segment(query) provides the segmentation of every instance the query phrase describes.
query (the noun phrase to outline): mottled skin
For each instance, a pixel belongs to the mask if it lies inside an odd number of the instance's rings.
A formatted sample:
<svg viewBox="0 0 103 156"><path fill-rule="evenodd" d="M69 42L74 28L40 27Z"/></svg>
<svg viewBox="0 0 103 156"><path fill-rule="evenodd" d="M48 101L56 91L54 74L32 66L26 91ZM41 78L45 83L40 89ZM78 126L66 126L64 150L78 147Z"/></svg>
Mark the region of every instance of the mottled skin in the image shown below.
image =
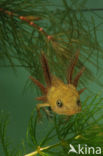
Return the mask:
<svg viewBox="0 0 103 156"><path fill-rule="evenodd" d="M40 104L37 104L37 110L40 116L40 108L43 107L50 107L54 113L61 114L65 115L70 116L74 114L78 113L81 111L80 94L86 89L84 88L78 92L76 86L77 88L78 81L80 77L84 70L84 66L76 76L74 80L72 80L72 77L73 71L78 59L79 52L77 52L74 60L69 68L68 72L67 81L68 83L66 84L61 80L54 76L51 76L48 65L45 55L42 52L42 63L44 74L45 79L47 84L47 87L44 87L39 81L32 77L30 77L35 84L40 88L43 94L43 96L37 98L37 100L40 100L44 102ZM46 112L46 109L45 110Z"/></svg>
<svg viewBox="0 0 103 156"><path fill-rule="evenodd" d="M77 113L81 111L81 107L80 103L78 106L77 101L80 100L80 97L78 92L75 87L71 84L67 85L69 84L64 84L63 82L56 78L54 78L53 81L52 87L48 90L47 99L48 99L48 103L52 110L58 114L72 115ZM60 108L57 104L58 99L59 100L61 101L63 105Z"/></svg>

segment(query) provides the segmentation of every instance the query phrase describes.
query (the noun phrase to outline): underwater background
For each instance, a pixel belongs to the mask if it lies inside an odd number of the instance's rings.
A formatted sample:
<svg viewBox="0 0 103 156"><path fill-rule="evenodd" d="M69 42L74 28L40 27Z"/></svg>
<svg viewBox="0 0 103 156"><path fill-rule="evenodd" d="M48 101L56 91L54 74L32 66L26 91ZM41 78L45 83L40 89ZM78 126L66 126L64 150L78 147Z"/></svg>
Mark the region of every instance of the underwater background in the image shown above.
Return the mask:
<svg viewBox="0 0 103 156"><path fill-rule="evenodd" d="M31 113L34 109L37 103L40 103L35 99L39 94L40 96L40 93L36 86L29 80L29 76L32 74L33 76L33 72L21 66L13 68L9 61L6 57L6 55L0 58L0 109L3 114L9 114L8 120L9 119L8 125L7 132L8 139L10 139L10 144L12 145L10 148L20 147L24 142L27 130L28 123L31 115ZM101 46L101 49L95 47L95 44L94 46L95 52L96 50L95 55L90 55L91 62L90 63L87 58L87 62L82 62L82 59L85 60L83 56L81 54L83 51L80 44L80 56L81 64L79 64L78 68L84 63L85 66L90 69L89 74L87 70L86 74L90 75L91 71L94 76L89 78L89 76L85 77L81 82L81 87L82 85L87 88L85 92L81 96L81 101L83 101L89 96L91 96L91 100L97 93L99 98L103 97L102 96L103 78L103 72L102 68L103 64L102 58L103 54L103 49L102 45L103 41L103 31L102 27L103 27L102 21L103 17L103 10L99 11L95 11L96 15L88 11L84 13L86 15L84 15L87 20L90 18L98 25L100 25L95 28L97 29L95 33L96 33L97 39L100 45L97 44L97 47ZM37 132L38 140L42 138L50 129L54 123L52 119L50 121L46 118L44 114L43 122L39 124L37 128ZM91 0L92 1L87 1L85 5L85 8L102 8L103 4L103 1ZM58 12L58 8L59 4L60 6L64 5L62 1L61 0L51 1L47 1L47 5L51 5L51 9L52 11L57 9L57 14ZM64 65L63 70L65 69L64 73L59 73L59 71L55 72L58 76L59 77L65 80L65 75L68 65L67 61L65 64L65 57L63 61ZM37 70L39 73L39 75L36 76L40 78L40 74L43 78L42 70L40 67L40 70L36 69L34 76L35 77ZM4 153L2 147L0 147L0 155L4 156ZM56 30L54 30L49 33L53 34L56 39ZM103 112L102 101L100 102L101 108L100 113L102 114ZM73 56L76 51L77 48L74 44ZM18 60L14 59L13 62L14 64L18 64ZM42 50L42 46L41 41L40 42L40 51ZM75 6L76 2L79 7L79 2L73 1ZM51 72L54 70L55 66L51 67ZM48 33L50 28L51 29L53 25L49 28L46 29ZM43 48L43 52L46 48L47 50L46 44ZM28 148L28 152L26 153L34 151ZM100 114L96 113L98 114L95 114L95 119ZM67 1L68 5L72 2L71 1ZM49 54L48 56L48 57L50 61L51 56ZM61 70L62 63L58 68ZM39 61L40 55L38 56L37 62ZM40 37L37 42L42 39L42 37ZM2 50L4 47L2 46L1 50L1 54L2 54ZM88 52L83 55L88 56ZM56 21L57 16L54 21L54 24ZM9 63L10 67L6 67ZM38 4L40 3L42 7L41 0ZM2 7L5 9L6 5ZM52 66L52 62L51 61L50 66ZM99 145L97 146L103 146L103 144ZM36 51L40 54L39 50ZM68 14L64 15L68 17ZM101 15L101 18L97 17ZM27 30L30 27L26 27ZM11 49L7 49L10 50L10 54L11 53ZM103 119L101 122L103 125ZM8 9L9 8L9 4L7 8ZM55 27L59 25L60 24L57 25L53 27ZM23 14L23 11L20 12ZM45 27L45 23L44 21L44 25ZM97 51L101 51L100 53ZM54 5L50 4L53 3ZM73 48L72 46L71 51ZM53 55L51 52L50 54ZM20 24L22 23L21 21ZM40 26L40 21L39 24ZM1 37L2 39L2 34ZM51 50L52 52L52 47ZM87 51L89 50L88 48ZM42 79L40 80L43 81ZM87 81L85 80L88 79Z"/></svg>

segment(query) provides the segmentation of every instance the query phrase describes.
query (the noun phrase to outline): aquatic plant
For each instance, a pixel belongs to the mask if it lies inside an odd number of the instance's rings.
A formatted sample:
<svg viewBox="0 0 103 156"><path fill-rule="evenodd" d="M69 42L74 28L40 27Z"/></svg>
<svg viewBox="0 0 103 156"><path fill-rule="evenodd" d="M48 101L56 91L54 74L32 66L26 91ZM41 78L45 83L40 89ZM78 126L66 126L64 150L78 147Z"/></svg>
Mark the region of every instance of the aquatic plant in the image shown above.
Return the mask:
<svg viewBox="0 0 103 156"><path fill-rule="evenodd" d="M52 118L50 121L46 118L44 112L43 114L42 125L38 122L35 108L31 115L27 130L27 134L23 144L23 146L21 142L20 146L14 149L11 143L7 133L8 115L4 112L0 112L0 143L4 152L5 156L31 156L35 155L50 156L64 156L68 155L71 143L77 150L77 145L80 144L83 146L85 144L89 146L95 147L100 146L102 151L103 139L103 127L102 110L103 108L102 103L103 99L101 93L93 93L93 89L88 86L94 80L95 84L102 85L102 83L97 78L94 73L102 69L101 60L103 57L103 49L100 41L98 38L98 33L101 32L102 18L97 12L103 9L88 9L86 4L86 0L82 1L70 0L71 1L61 0L61 4L52 1L32 0L31 1L19 0L14 1L12 0L0 0L0 34L1 38L0 43L0 67L11 67L14 71L18 67L22 67L26 69L29 73L45 85L43 77L41 63L40 61L41 51L44 51L48 59L50 68L53 73L65 81L65 77L67 69L77 49L80 49L80 57L74 74L82 67L80 66L85 66L86 70L81 79L80 80L80 90L83 86L87 88L87 90L82 100L82 110L79 114L72 116L68 118L62 115L58 115L54 113ZM45 132L41 138L38 133L38 129L43 129L48 122L48 128ZM75 155L75 153L70 153L70 155ZM88 93L90 94L88 97Z"/></svg>
<svg viewBox="0 0 103 156"><path fill-rule="evenodd" d="M70 148L70 144L72 144L76 149L78 144L82 145L80 146L87 145L91 147L98 147L98 145L101 149L101 152L103 152L103 147L102 149L103 141L103 124L102 126L103 120L102 116L103 102L103 98L98 94L93 97L90 96L86 98L82 104L82 112L76 115L67 118L64 116L59 116L55 114L51 120L45 123L46 118L44 116L42 120L42 125L37 119L37 115L35 115L35 108L31 115L28 126L27 131L26 137L26 141L24 145L21 144L21 148L14 150L9 150L11 149L9 144L8 143L8 139L6 135L6 128L8 117L7 115L6 117L4 112L0 112L0 138L3 148L4 152L6 156L22 156L23 154L26 156L33 156L38 154L42 156L55 156L59 155L61 156L68 155L69 150ZM39 138L38 129L42 132L44 127L45 130L45 126L49 128L48 129L41 138L40 136ZM70 153L70 155L75 155L75 153ZM95 115L99 113L98 117ZM29 151L33 151L31 152L29 154ZM22 147L24 146L25 148Z"/></svg>

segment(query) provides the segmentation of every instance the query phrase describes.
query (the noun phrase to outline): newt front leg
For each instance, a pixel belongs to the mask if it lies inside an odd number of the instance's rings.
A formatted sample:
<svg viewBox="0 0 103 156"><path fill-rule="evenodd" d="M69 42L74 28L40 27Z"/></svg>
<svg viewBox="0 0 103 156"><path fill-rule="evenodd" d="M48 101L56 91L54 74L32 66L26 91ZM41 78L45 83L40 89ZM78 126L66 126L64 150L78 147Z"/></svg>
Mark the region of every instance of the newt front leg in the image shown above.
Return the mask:
<svg viewBox="0 0 103 156"><path fill-rule="evenodd" d="M41 104L37 104L37 106L36 107L39 119L41 119L41 117L40 108L44 107L48 107L51 106L47 103L43 103Z"/></svg>

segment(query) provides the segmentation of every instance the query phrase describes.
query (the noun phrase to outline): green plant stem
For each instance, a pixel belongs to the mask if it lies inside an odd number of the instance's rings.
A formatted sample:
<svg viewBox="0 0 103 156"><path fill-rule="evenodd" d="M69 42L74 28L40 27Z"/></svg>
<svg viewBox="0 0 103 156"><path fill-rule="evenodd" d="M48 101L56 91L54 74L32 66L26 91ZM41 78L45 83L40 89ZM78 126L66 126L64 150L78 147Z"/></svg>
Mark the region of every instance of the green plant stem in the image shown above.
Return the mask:
<svg viewBox="0 0 103 156"><path fill-rule="evenodd" d="M53 148L60 145L62 143L59 143L52 145L41 148L40 147L39 145L37 149L37 150L28 154L24 155L25 156L34 156L44 150L48 149Z"/></svg>

